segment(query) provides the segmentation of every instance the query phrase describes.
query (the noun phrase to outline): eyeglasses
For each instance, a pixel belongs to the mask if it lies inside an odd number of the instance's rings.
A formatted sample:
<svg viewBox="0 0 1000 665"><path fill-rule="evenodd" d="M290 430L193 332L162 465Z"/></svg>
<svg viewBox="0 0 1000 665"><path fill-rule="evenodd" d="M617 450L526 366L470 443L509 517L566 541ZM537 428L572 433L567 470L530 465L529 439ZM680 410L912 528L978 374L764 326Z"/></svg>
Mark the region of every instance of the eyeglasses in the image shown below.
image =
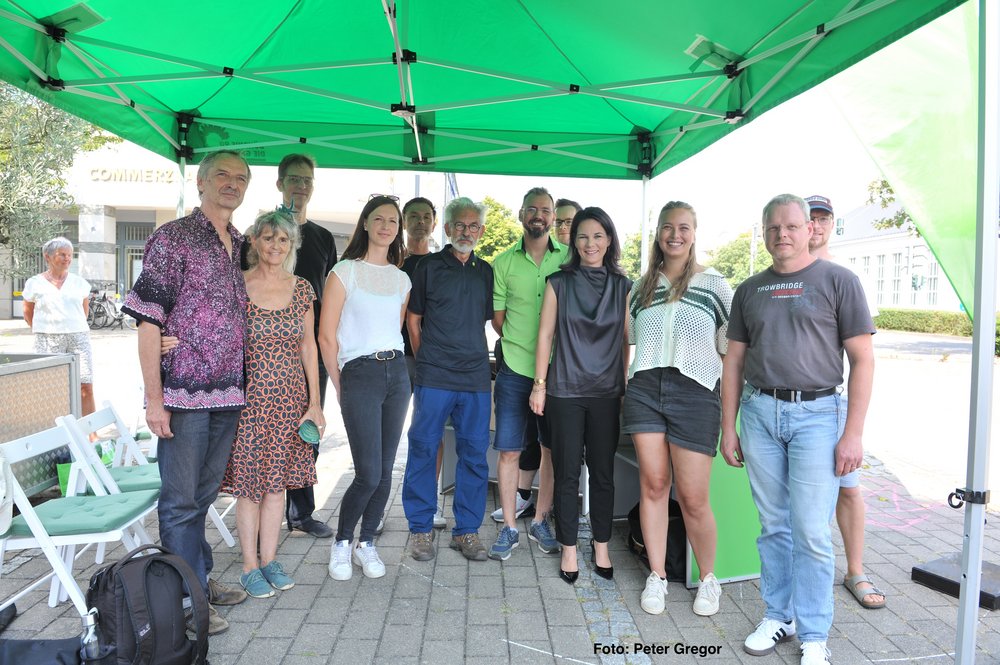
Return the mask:
<svg viewBox="0 0 1000 665"><path fill-rule="evenodd" d="M532 217L538 214L544 217L548 217L553 214L553 210L549 208L537 208L533 206L522 209L527 215Z"/></svg>
<svg viewBox="0 0 1000 665"><path fill-rule="evenodd" d="M555 227L571 226L573 218L567 218L563 219L555 219Z"/></svg>
<svg viewBox="0 0 1000 665"><path fill-rule="evenodd" d="M394 195L389 195L378 193L371 193L369 197L368 201L378 198L383 198L388 199L395 202L399 202L399 197Z"/></svg>
<svg viewBox="0 0 1000 665"><path fill-rule="evenodd" d="M460 222L453 222L451 225L455 231L459 233L463 233L467 230L471 233L475 234L484 228L481 224L477 223L467 224Z"/></svg>
<svg viewBox="0 0 1000 665"><path fill-rule="evenodd" d="M286 175L284 179L286 183L295 186L304 186L309 188L313 187L314 182L314 178L295 175Z"/></svg>
<svg viewBox="0 0 1000 665"><path fill-rule="evenodd" d="M834 221L834 216L820 216L812 217L811 221L822 225L827 226L831 225Z"/></svg>

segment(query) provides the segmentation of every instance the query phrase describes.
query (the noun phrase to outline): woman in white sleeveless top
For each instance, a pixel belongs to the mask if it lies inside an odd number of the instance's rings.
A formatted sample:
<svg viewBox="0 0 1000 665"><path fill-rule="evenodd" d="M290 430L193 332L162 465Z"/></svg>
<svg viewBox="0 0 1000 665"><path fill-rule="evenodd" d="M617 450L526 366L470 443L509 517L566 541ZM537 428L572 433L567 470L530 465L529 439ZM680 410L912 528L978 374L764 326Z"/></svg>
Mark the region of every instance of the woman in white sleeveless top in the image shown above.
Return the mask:
<svg viewBox="0 0 1000 665"><path fill-rule="evenodd" d="M368 577L376 578L385 575L385 567L373 545L377 527L389 496L392 469L410 397L410 386L404 357L401 330L410 288L409 277L399 269L405 255L401 225L401 216L396 197L373 195L365 206L348 247L327 278L321 311L320 348L338 397L356 473L342 500L337 530L330 557L329 572L334 580L349 580L353 574L352 561ZM360 519L361 525L358 541L354 543L354 531Z"/></svg>

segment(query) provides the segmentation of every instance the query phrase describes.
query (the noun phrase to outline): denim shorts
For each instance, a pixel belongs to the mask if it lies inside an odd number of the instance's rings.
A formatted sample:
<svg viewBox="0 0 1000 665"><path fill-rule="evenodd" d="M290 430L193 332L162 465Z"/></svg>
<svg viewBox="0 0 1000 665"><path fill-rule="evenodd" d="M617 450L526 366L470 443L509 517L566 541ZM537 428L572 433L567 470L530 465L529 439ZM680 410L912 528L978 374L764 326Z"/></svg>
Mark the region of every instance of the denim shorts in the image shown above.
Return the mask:
<svg viewBox="0 0 1000 665"><path fill-rule="evenodd" d="M664 433L669 442L683 448L711 456L716 456L721 426L721 407L718 393L707 389L696 381L682 374L674 367L648 369L638 372L628 381L623 403L624 433Z"/></svg>
<svg viewBox="0 0 1000 665"><path fill-rule="evenodd" d="M533 379L513 372L505 363L501 362L494 386L495 418L495 435L493 446L495 450L503 452L518 452L524 450L532 437L536 437L539 442L548 447L544 417L536 416L531 410L528 402L533 385Z"/></svg>

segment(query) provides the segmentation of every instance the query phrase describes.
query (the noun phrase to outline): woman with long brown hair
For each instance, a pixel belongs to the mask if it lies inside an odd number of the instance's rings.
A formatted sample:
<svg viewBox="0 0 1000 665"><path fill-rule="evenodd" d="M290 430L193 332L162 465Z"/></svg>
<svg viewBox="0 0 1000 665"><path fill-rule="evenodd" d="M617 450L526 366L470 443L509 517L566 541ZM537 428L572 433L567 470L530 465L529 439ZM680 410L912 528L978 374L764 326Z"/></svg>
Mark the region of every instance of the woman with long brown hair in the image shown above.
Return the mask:
<svg viewBox="0 0 1000 665"><path fill-rule="evenodd" d="M401 226L402 217L396 197L373 195L363 209L349 245L327 279L321 311L320 347L338 398L356 473L342 500L336 536L331 549L329 572L334 580L350 580L354 562L368 578L385 576L385 568L373 543L390 491L392 469L410 397L410 384L403 352L401 329L410 290L410 278L399 269L405 256ZM361 527L358 542L354 544L354 530L360 519Z"/></svg>
<svg viewBox="0 0 1000 665"><path fill-rule="evenodd" d="M640 520L652 570L641 596L641 609L654 615L664 611L667 589L665 566L670 488L674 483L687 532L702 577L692 611L705 617L717 613L722 590L713 572L717 538L714 515L709 502L710 473L720 434L721 412L718 383L727 346L726 333L733 292L722 274L698 264L695 251L696 213L688 203L671 200L661 211L647 269L629 297L629 338L636 346L623 405L624 431L632 435L638 459L640 482Z"/></svg>

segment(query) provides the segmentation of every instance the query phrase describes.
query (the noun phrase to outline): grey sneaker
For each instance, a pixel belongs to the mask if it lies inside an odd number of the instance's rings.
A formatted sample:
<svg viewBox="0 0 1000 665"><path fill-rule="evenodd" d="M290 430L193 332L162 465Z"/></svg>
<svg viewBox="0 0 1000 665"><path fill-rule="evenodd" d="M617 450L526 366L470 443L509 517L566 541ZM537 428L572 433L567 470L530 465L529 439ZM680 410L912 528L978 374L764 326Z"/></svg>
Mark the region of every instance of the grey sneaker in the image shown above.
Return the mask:
<svg viewBox="0 0 1000 665"><path fill-rule="evenodd" d="M517 547L519 543L519 535L518 531L505 525L501 530L496 541L490 549L488 556L493 559L504 561L510 558L513 549Z"/></svg>
<svg viewBox="0 0 1000 665"><path fill-rule="evenodd" d="M555 538L548 521L543 518L541 522L532 522L529 529L529 539L535 541L538 545L539 550L544 553L550 553L558 551L562 548Z"/></svg>
<svg viewBox="0 0 1000 665"><path fill-rule="evenodd" d="M229 606L236 605L245 601L248 595L243 589L238 589L230 587L216 580L210 578L208 581L208 600L211 605Z"/></svg>
<svg viewBox="0 0 1000 665"><path fill-rule="evenodd" d="M435 558L435 550L433 544L433 532L419 533L411 532L410 539L410 553L413 559L419 561L427 561Z"/></svg>
<svg viewBox="0 0 1000 665"><path fill-rule="evenodd" d="M461 551L462 555L469 560L474 561L485 561L487 558L487 552L485 547L481 542L477 533L468 533L458 536L453 536L450 545L450 549Z"/></svg>
<svg viewBox="0 0 1000 665"><path fill-rule="evenodd" d="M534 498L532 497L526 500L521 497L520 493L515 494L515 520L524 517L533 517L535 513ZM504 521L502 508L497 508L491 515L494 521L501 523Z"/></svg>
<svg viewBox="0 0 1000 665"><path fill-rule="evenodd" d="M213 606L209 603L208 610L208 635L216 635L226 632L229 628L229 624L227 620L221 616ZM193 615L188 615L186 626L187 630L195 634L198 632L194 623Z"/></svg>

